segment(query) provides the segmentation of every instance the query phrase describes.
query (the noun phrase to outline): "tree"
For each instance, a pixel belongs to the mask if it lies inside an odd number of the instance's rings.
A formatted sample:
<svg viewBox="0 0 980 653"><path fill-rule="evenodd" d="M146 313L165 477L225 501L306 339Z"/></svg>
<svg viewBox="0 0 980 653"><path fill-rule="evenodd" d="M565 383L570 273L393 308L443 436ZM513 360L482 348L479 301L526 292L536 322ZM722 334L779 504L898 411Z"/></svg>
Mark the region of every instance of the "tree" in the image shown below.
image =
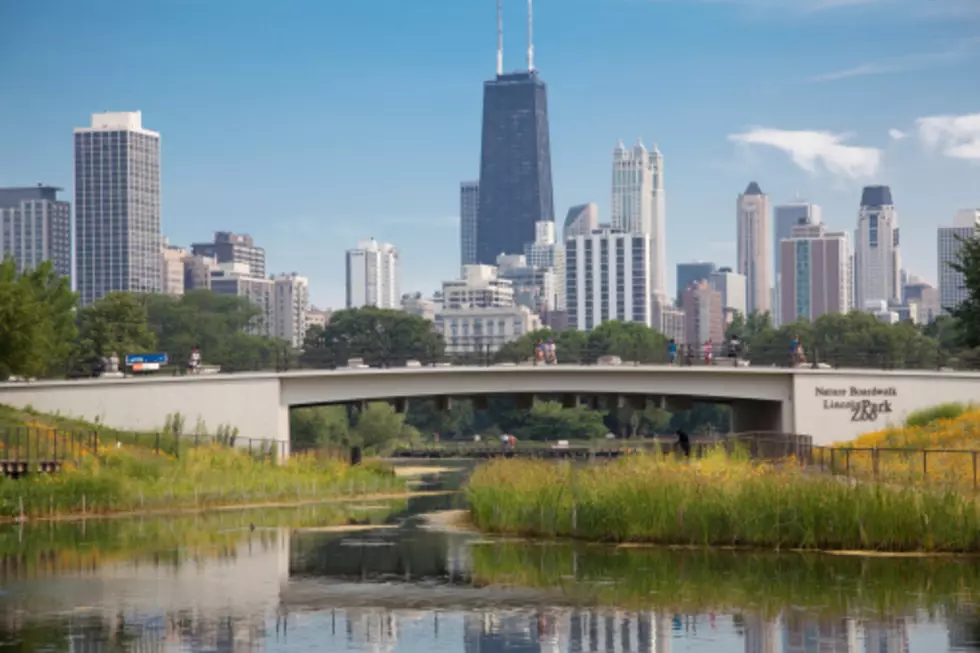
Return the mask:
<svg viewBox="0 0 980 653"><path fill-rule="evenodd" d="M374 367L388 367L403 366L410 360L417 360L424 364L433 363L443 357L445 342L432 323L420 316L401 311L369 307L339 311L333 314L329 325L323 329L311 329L305 340L300 362L303 367L336 367L346 365L350 358L362 358L365 364Z"/></svg>
<svg viewBox="0 0 980 653"><path fill-rule="evenodd" d="M383 451L396 444L404 442L408 443L417 438L418 433L414 428L408 427L404 424L404 415L397 413L393 407L383 402L369 404L366 409L358 416L353 438L360 443L366 451L373 453Z"/></svg>
<svg viewBox="0 0 980 653"><path fill-rule="evenodd" d="M583 358L586 354L587 340L588 336L585 332L574 330L553 331L548 327L531 332L527 333L516 340L504 344L495 355L495 362L502 362L519 363L533 359L537 342L547 342L550 338L554 342L559 363L570 364L584 363Z"/></svg>
<svg viewBox="0 0 980 653"><path fill-rule="evenodd" d="M617 356L625 362L643 363L666 362L667 346L666 338L659 332L640 323L615 321L606 321L590 332L586 349L588 362L594 362L602 356Z"/></svg>
<svg viewBox="0 0 980 653"><path fill-rule="evenodd" d="M260 327L261 310L245 297L217 294L207 290L188 291L183 296L153 295L147 298L147 311L150 328L158 339L158 347L169 355L172 360L182 361L196 344L200 348L203 362L219 366L225 372L278 368L282 366L288 346L285 341L249 333Z"/></svg>
<svg viewBox="0 0 980 653"><path fill-rule="evenodd" d="M971 350L980 347L980 238L966 238L960 238L961 246L957 252L956 260L950 263L951 268L963 275L963 285L967 292L967 299L955 307L944 307L958 320L960 327L960 343Z"/></svg>
<svg viewBox="0 0 980 653"><path fill-rule="evenodd" d="M348 416L344 406L314 406L291 409L290 414L290 433L292 446L299 450L326 446L345 447L349 445L351 437Z"/></svg>
<svg viewBox="0 0 980 653"><path fill-rule="evenodd" d="M521 439L542 441L563 439L576 440L584 440L602 437L607 431L603 419L603 413L583 407L565 408L558 402L540 402L526 413L522 424L514 430Z"/></svg>
<svg viewBox="0 0 980 653"><path fill-rule="evenodd" d="M64 371L75 337L73 310L77 300L71 291L68 280L58 275L48 261L34 269L18 275L16 261L7 257L0 265L0 380L15 375L30 377L42 376L55 370Z"/></svg>
<svg viewBox="0 0 980 653"><path fill-rule="evenodd" d="M156 348L156 338L149 326L146 303L146 296L123 292L111 292L91 304L79 310L77 316L79 340L79 350L83 357L108 357L114 352L121 358L128 353L150 353Z"/></svg>

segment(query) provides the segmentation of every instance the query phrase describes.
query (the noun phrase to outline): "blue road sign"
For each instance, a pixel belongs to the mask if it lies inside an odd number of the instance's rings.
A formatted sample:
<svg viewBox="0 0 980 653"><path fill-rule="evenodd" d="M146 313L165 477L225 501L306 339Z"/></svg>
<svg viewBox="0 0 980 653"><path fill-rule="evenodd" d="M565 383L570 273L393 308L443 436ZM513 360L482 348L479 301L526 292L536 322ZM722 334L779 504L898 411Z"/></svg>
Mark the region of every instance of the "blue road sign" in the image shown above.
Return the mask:
<svg viewBox="0 0 980 653"><path fill-rule="evenodd" d="M148 354L127 354L125 358L125 364L128 368L138 364L151 364L166 365L168 362L168 357L166 353L152 353Z"/></svg>

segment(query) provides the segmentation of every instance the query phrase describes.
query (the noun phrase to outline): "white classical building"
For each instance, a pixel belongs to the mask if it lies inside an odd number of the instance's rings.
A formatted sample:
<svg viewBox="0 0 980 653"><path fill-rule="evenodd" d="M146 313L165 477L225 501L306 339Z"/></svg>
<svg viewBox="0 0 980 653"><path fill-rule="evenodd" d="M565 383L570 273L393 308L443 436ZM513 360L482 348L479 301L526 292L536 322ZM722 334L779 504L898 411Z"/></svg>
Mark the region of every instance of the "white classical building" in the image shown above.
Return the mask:
<svg viewBox="0 0 980 653"><path fill-rule="evenodd" d="M747 312L772 312L772 246L770 222L770 202L757 183L752 181L737 200L737 272L746 277L746 296Z"/></svg>
<svg viewBox="0 0 980 653"><path fill-rule="evenodd" d="M937 258L940 304L943 311L948 311L957 306L968 298L968 294L964 284L963 275L952 268L950 264L956 261L958 253L962 245L961 239L972 239L977 237L980 232L980 209L959 210L955 215L953 227L939 227L937 235L938 254Z"/></svg>
<svg viewBox="0 0 980 653"><path fill-rule="evenodd" d="M854 276L855 296L854 305L858 310L877 312L882 301L889 306L901 304L901 263L899 241L898 217L889 186L870 186L863 189L862 197L854 243Z"/></svg>
<svg viewBox="0 0 980 653"><path fill-rule="evenodd" d="M519 338L526 333L540 328L540 319L529 307L516 305L514 287L511 281L498 278L497 267L482 265L467 265L462 267L462 275L460 279L445 281L442 287L442 306L435 318L436 327L443 335L446 341L446 350L448 354L495 352L508 342Z"/></svg>
<svg viewBox="0 0 980 653"><path fill-rule="evenodd" d="M355 248L347 251L346 266L346 308L370 306L381 308L395 309L399 308L401 295L399 289L399 257L397 249L393 245L380 243L372 239L359 242Z"/></svg>

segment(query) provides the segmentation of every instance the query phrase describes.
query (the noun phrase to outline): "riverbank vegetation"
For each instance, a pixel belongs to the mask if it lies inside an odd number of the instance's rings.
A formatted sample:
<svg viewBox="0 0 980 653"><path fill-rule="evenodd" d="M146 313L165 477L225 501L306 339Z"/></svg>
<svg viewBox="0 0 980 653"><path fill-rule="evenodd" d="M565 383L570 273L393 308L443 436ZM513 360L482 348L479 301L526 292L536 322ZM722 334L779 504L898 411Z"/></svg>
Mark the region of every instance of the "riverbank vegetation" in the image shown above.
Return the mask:
<svg viewBox="0 0 980 653"><path fill-rule="evenodd" d="M851 550L906 552L980 552L980 511L975 501L956 492L878 483L865 483L804 470L794 462L779 464L756 463L715 450L702 460L690 461L651 455L630 456L608 464L583 467L517 460L494 461L475 470L467 489L474 523L484 531L530 536L571 537L599 541L705 546L732 546L774 549Z"/></svg>
<svg viewBox="0 0 980 653"><path fill-rule="evenodd" d="M353 467L339 460L308 455L293 456L282 464L250 455L247 451L220 445L206 445L182 451L179 458L135 447L107 448L95 454L83 452L77 463L67 463L61 472L47 475L33 474L21 479L0 479L0 518L13 519L208 508L227 505L311 502L355 495L404 493L405 483L394 476L391 469L379 463L367 463Z"/></svg>
<svg viewBox="0 0 980 653"><path fill-rule="evenodd" d="M796 552L760 553L702 549L686 550L663 548L616 548L529 542L495 542L472 546L472 576L477 585L513 586L546 589L560 588L562 593L579 603L628 609L692 613L716 611L755 612L772 617L790 606L805 612L838 616L868 611L883 614L903 614L918 608L933 609L975 598L980 587L980 567L967 560L941 557L909 558L828 555Z"/></svg>

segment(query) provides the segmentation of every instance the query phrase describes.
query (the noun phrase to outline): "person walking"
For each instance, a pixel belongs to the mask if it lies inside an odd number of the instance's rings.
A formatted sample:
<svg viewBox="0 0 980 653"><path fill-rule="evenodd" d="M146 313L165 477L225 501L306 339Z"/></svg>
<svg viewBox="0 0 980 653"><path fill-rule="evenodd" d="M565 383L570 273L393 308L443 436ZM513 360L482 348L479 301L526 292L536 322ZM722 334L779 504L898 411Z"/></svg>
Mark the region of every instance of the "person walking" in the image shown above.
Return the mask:
<svg viewBox="0 0 980 653"><path fill-rule="evenodd" d="M201 361L201 355L199 345L193 345L188 361L188 373L192 374L196 374L199 372Z"/></svg>
<svg viewBox="0 0 980 653"><path fill-rule="evenodd" d="M675 364L677 356L677 344L674 339L670 339L667 348L668 359L668 363L671 367Z"/></svg>
<svg viewBox="0 0 980 653"><path fill-rule="evenodd" d="M706 365L712 365L713 343L710 338L704 345L704 361Z"/></svg>
<svg viewBox="0 0 980 653"><path fill-rule="evenodd" d="M691 449L689 436L686 432L682 430L678 430L676 434L678 438L678 445L682 452L685 457L689 458Z"/></svg>

